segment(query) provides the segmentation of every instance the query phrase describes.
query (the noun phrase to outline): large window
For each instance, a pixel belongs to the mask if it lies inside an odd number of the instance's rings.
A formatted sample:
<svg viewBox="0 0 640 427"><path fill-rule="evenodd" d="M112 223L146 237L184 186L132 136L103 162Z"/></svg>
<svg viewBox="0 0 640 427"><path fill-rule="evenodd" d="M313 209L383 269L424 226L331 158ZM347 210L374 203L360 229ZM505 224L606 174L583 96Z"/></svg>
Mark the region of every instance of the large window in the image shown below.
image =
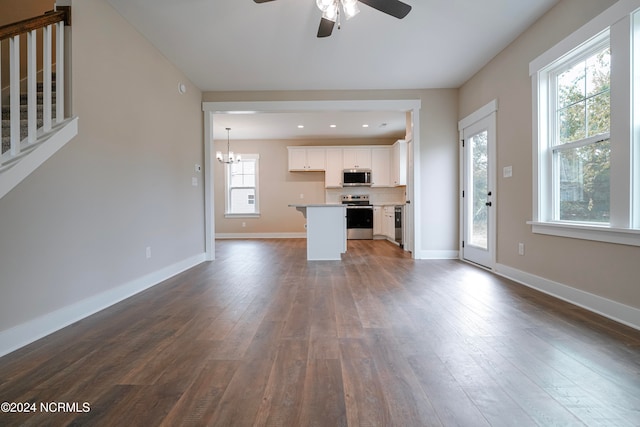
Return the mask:
<svg viewBox="0 0 640 427"><path fill-rule="evenodd" d="M226 165L226 177L225 181L226 189L226 208L225 212L227 216L233 216L250 217L259 215L258 192L259 160L259 156L255 154L243 154L241 162Z"/></svg>
<svg viewBox="0 0 640 427"><path fill-rule="evenodd" d="M610 217L610 181L609 177L610 161L610 54L609 39L605 36L605 40L589 43L585 52L581 55L572 56L573 61L552 70L549 74L551 93L550 99L552 116L550 120L549 139L550 148L547 155L551 156L552 171L551 180L554 203L551 216L553 220L578 222L609 223Z"/></svg>
<svg viewBox="0 0 640 427"><path fill-rule="evenodd" d="M629 0L616 4L532 62L529 66L533 81L535 162L534 169L534 208L532 224L534 232L539 233L635 245L640 246L640 204L640 140L633 131L640 126L640 114L635 120L633 114L640 110L640 87L640 11L640 0Z"/></svg>

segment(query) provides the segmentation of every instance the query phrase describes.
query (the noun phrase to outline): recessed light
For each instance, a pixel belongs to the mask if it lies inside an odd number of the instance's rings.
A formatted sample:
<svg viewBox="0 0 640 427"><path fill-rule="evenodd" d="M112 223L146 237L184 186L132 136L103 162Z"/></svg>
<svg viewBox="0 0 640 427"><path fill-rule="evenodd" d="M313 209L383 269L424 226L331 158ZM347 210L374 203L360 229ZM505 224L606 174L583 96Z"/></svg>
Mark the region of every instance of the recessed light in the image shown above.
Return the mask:
<svg viewBox="0 0 640 427"><path fill-rule="evenodd" d="M304 128L304 125L298 125L297 128L302 129Z"/></svg>
<svg viewBox="0 0 640 427"><path fill-rule="evenodd" d="M363 124L362 126L363 128L367 128L370 126L367 124Z"/></svg>
<svg viewBox="0 0 640 427"><path fill-rule="evenodd" d="M331 123L330 128L335 128L338 126L334 124L332 124Z"/></svg>

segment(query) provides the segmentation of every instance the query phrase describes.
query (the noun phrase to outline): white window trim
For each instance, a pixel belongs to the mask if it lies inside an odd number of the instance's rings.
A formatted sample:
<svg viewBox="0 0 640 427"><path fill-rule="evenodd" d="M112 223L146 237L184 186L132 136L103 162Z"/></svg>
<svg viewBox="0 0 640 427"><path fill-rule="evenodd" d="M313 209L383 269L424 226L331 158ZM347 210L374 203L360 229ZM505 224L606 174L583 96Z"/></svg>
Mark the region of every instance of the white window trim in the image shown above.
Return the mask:
<svg viewBox="0 0 640 427"><path fill-rule="evenodd" d="M226 163L224 172L225 180L225 218L258 218L262 215L260 214L259 193L259 154L241 154L241 160L257 160L255 167L256 182L255 189L256 196L255 197L255 203L256 213L235 213L229 212L229 207L230 203L229 198L229 189L228 185L229 173L229 165Z"/></svg>
<svg viewBox="0 0 640 427"><path fill-rule="evenodd" d="M595 18L530 63L530 74L532 82L533 117L533 153L533 219L526 224L532 225L533 233L629 245L640 246L640 211L639 189L631 187L632 178L638 181L637 177L631 177L631 170L640 173L640 150L631 151L633 137L634 145L638 145L640 135L631 136L632 122L631 79L629 75L631 68L631 14L640 8L640 0L620 0ZM539 102L542 94L544 99L549 96L547 71L551 66L557 67L562 61L608 29L612 48L611 77L611 103L612 108L611 137L612 145L611 165L611 221L609 225L555 221L551 217L553 206L552 192L548 182L551 170L547 131L549 123L548 102ZM640 85L635 85L636 97L640 94ZM640 53L640 47L634 46L635 51ZM632 202L635 209L632 218ZM633 112L640 118L640 112ZM636 54L635 61L640 61ZM635 72L640 72L637 66Z"/></svg>

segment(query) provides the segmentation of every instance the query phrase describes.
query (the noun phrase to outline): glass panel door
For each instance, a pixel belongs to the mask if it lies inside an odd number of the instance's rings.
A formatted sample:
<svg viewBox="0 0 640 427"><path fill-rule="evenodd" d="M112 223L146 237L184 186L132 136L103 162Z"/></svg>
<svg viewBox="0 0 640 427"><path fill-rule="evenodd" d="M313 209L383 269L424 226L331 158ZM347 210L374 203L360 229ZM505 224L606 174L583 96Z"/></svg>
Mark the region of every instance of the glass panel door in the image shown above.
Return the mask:
<svg viewBox="0 0 640 427"><path fill-rule="evenodd" d="M486 267L493 268L494 258L495 223L494 218L495 207L494 202L494 177L493 167L495 152L495 112L464 129L463 130L464 147L463 152L463 195L462 202L463 210L462 221L463 239L462 258Z"/></svg>

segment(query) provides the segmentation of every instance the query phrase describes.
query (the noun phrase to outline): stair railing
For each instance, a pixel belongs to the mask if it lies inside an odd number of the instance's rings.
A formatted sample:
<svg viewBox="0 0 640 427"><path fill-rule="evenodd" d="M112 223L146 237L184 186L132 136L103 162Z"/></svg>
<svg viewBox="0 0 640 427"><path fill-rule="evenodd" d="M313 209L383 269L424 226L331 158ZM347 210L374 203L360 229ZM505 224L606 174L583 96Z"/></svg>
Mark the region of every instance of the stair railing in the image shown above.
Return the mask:
<svg viewBox="0 0 640 427"><path fill-rule="evenodd" d="M45 135L67 118L65 111L65 26L71 25L71 8L67 6L57 6L55 10L39 16L0 27L0 41L8 39L9 51L9 90L10 148L6 150L5 143L0 153L0 172L4 165L11 162L36 143L41 136ZM21 139L21 85L20 38L26 33L27 55L26 86L27 90L27 138ZM38 126L38 75L41 71L42 77L42 126ZM37 32L42 28L42 69L38 71ZM55 122L53 115L52 85L54 64L55 70L56 98L55 103ZM0 63L0 93L2 88L2 68ZM3 96L0 96L0 111L2 111ZM0 126L0 141L4 135ZM2 43L0 43L0 62L1 56ZM53 58L55 42L55 63Z"/></svg>

